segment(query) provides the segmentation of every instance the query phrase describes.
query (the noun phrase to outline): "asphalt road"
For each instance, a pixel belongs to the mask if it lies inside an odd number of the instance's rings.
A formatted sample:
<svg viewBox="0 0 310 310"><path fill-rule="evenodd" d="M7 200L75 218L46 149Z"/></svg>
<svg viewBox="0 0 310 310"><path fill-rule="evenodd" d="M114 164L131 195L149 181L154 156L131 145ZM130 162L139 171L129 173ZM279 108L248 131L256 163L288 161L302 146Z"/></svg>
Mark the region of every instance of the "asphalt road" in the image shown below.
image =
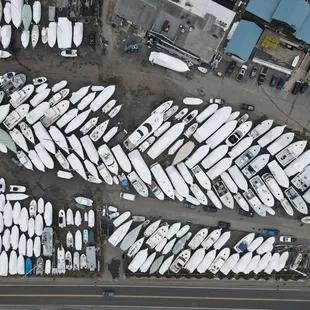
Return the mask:
<svg viewBox="0 0 310 310"><path fill-rule="evenodd" d="M52 306L79 306L83 308L103 306L109 308L128 309L132 308L137 309L205 309L275 309L287 310L296 307L301 310L310 308L310 302L309 291L306 289L287 289L255 288L236 287L232 288L193 287L137 286L133 285L127 286L118 286L110 287L98 285L68 285L64 286L52 285L13 285L9 286L3 285L0 289L0 307L3 308L11 306L19 307ZM115 297L107 298L102 297L101 292L105 289L113 289L115 292Z"/></svg>

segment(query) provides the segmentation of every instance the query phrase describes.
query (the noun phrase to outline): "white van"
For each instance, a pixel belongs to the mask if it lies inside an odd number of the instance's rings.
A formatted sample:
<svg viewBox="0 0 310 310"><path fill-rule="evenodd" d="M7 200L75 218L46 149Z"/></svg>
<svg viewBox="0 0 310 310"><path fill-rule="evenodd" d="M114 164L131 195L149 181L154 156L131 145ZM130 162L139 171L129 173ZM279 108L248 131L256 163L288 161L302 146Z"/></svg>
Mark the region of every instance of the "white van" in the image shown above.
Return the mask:
<svg viewBox="0 0 310 310"><path fill-rule="evenodd" d="M134 201L135 201L136 195L128 193L125 193L121 192L120 194L120 198L127 200Z"/></svg>

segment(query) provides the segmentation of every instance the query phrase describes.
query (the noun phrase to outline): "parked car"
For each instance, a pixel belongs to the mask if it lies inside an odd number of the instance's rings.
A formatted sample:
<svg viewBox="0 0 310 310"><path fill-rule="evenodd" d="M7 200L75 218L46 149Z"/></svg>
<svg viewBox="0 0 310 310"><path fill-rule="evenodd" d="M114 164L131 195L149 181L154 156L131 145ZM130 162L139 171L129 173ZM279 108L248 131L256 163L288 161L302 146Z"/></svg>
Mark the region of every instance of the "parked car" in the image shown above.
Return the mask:
<svg viewBox="0 0 310 310"><path fill-rule="evenodd" d="M254 212L250 211L246 211L240 208L237 210L237 213L243 216L250 217L254 217Z"/></svg>
<svg viewBox="0 0 310 310"><path fill-rule="evenodd" d="M191 209L195 209L196 207L197 206L190 203L186 202L182 205L186 208Z"/></svg>
<svg viewBox="0 0 310 310"><path fill-rule="evenodd" d="M287 80L287 78L285 77L281 77L276 87L278 89L282 89L283 88L285 83Z"/></svg>
<svg viewBox="0 0 310 310"><path fill-rule="evenodd" d="M230 63L227 69L226 70L225 74L226 76L230 76L234 70L234 69L236 65L236 63L237 62L234 61L230 62Z"/></svg>
<svg viewBox="0 0 310 310"><path fill-rule="evenodd" d="M236 79L239 83L243 78L247 69L247 66L246 65L242 65L242 66L239 72L236 77Z"/></svg>
<svg viewBox="0 0 310 310"><path fill-rule="evenodd" d="M309 86L309 83L308 82L304 82L301 87L300 90L301 93L305 93L305 92Z"/></svg>
<svg viewBox="0 0 310 310"><path fill-rule="evenodd" d="M301 81L296 81L292 90L292 94L296 95L300 90L302 85Z"/></svg>
<svg viewBox="0 0 310 310"><path fill-rule="evenodd" d="M263 231L263 235L268 236L274 236L279 234L280 232L280 230L272 229L264 229Z"/></svg>
<svg viewBox="0 0 310 310"><path fill-rule="evenodd" d="M216 207L210 206L203 206L203 210L207 212L213 212L213 213L217 212L218 209Z"/></svg>
<svg viewBox="0 0 310 310"><path fill-rule="evenodd" d="M270 82L270 86L273 87L277 84L278 77L276 75L272 75L272 78Z"/></svg>
<svg viewBox="0 0 310 310"><path fill-rule="evenodd" d="M258 85L262 85L269 71L269 68L264 66L261 69L260 73L258 77Z"/></svg>
<svg viewBox="0 0 310 310"><path fill-rule="evenodd" d="M297 241L297 238L289 236L280 236L279 239L280 242L289 243Z"/></svg>
<svg viewBox="0 0 310 310"><path fill-rule="evenodd" d="M135 201L136 196L134 194L126 193L121 192L120 194L120 198L127 200L134 201Z"/></svg>
<svg viewBox="0 0 310 310"><path fill-rule="evenodd" d="M250 111L254 111L255 107L252 105L244 103L242 103L240 107L241 109Z"/></svg>
<svg viewBox="0 0 310 310"><path fill-rule="evenodd" d="M220 105L225 104L225 100L220 98L210 98L209 101L210 105L211 104L215 103Z"/></svg>
<svg viewBox="0 0 310 310"><path fill-rule="evenodd" d="M254 79L258 71L258 68L255 66L254 66L251 71L250 74L250 78L253 79Z"/></svg>
<svg viewBox="0 0 310 310"><path fill-rule="evenodd" d="M116 293L112 290L106 290L102 291L102 296L107 297L113 297L115 294Z"/></svg>
<svg viewBox="0 0 310 310"><path fill-rule="evenodd" d="M230 229L231 228L231 224L227 222L221 221L218 222L218 227L224 229Z"/></svg>

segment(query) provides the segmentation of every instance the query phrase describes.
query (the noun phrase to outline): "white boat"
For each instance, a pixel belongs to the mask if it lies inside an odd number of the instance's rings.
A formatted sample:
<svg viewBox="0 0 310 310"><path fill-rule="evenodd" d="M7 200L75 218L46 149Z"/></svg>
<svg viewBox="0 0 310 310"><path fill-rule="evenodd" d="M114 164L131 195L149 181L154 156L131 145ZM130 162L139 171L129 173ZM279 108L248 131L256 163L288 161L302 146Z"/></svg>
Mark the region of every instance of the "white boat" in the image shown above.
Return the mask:
<svg viewBox="0 0 310 310"><path fill-rule="evenodd" d="M213 262L216 255L216 250L210 250L201 261L197 267L197 271L200 273L205 273L206 271L210 266L212 262Z"/></svg>
<svg viewBox="0 0 310 310"><path fill-rule="evenodd" d="M262 122L253 129L251 131L249 134L249 136L253 138L253 140L254 140L261 136L265 133L271 128L273 124L273 120L269 119Z"/></svg>
<svg viewBox="0 0 310 310"><path fill-rule="evenodd" d="M127 211L123 213L117 218L113 221L113 225L116 227L118 227L126 221L131 215L132 214L128 211Z"/></svg>
<svg viewBox="0 0 310 310"><path fill-rule="evenodd" d="M93 163L97 165L99 161L99 154L101 158L102 160L103 158L103 156L101 155L101 147L97 150L94 145L92 141L89 137L89 135L86 135L82 137L81 136L80 141L88 157ZM113 163L110 163L107 158L105 158L104 163L105 161L109 162L113 168L115 168ZM111 156L113 157L112 153L110 151ZM104 153L104 155L107 155L107 153ZM117 166L117 163L114 164ZM111 160L111 158L108 159Z"/></svg>
<svg viewBox="0 0 310 310"><path fill-rule="evenodd" d="M197 165L191 169L192 172L199 183L204 189L210 190L211 188L211 183L208 177L204 172L199 165Z"/></svg>
<svg viewBox="0 0 310 310"><path fill-rule="evenodd" d="M159 186L158 186L156 182L152 181L150 185L149 186L150 189L156 198L160 200L164 200L165 197L162 191Z"/></svg>
<svg viewBox="0 0 310 310"><path fill-rule="evenodd" d="M171 122L165 122L154 132L154 136L157 137L159 137L160 136L170 128L171 124Z"/></svg>
<svg viewBox="0 0 310 310"><path fill-rule="evenodd" d="M16 108L21 104L25 102L32 94L34 91L34 85L30 84L23 87L23 88L14 92L10 95L10 104L15 108Z"/></svg>
<svg viewBox="0 0 310 310"><path fill-rule="evenodd" d="M93 228L95 225L95 214L93 210L89 210L88 215L88 227Z"/></svg>
<svg viewBox="0 0 310 310"><path fill-rule="evenodd" d="M83 38L83 23L81 22L75 22L73 32L73 41L76 47L79 47L81 45Z"/></svg>
<svg viewBox="0 0 310 310"><path fill-rule="evenodd" d="M55 155L55 157L59 163L62 167L63 169L68 170L70 169L70 167L69 163L66 158L60 150L58 150Z"/></svg>
<svg viewBox="0 0 310 310"><path fill-rule="evenodd" d="M30 150L28 154L29 158L35 167L39 170L43 172L45 172L45 166L41 159L40 158L35 150Z"/></svg>
<svg viewBox="0 0 310 310"><path fill-rule="evenodd" d="M194 183L193 178L185 164L182 162L181 162L177 164L177 168L180 173L182 177L186 182L187 183L190 185L192 185Z"/></svg>
<svg viewBox="0 0 310 310"><path fill-rule="evenodd" d="M52 263L50 259L47 259L45 262L44 272L47 276L48 275L51 273L52 269Z"/></svg>
<svg viewBox="0 0 310 310"><path fill-rule="evenodd" d="M183 123L187 125L188 124L195 119L195 118L198 114L199 113L198 110L193 110L187 115L186 116L182 121Z"/></svg>
<svg viewBox="0 0 310 310"><path fill-rule="evenodd" d="M89 90L90 86L84 86L86 87L82 87L77 91L72 93L70 99L69 99L72 104L75 104L83 98L85 97Z"/></svg>
<svg viewBox="0 0 310 310"><path fill-rule="evenodd" d="M310 150L308 150L302 154L296 159L287 166L284 170L285 174L289 177L293 176L298 173L302 171L306 166L310 164L309 156L310 154Z"/></svg>
<svg viewBox="0 0 310 310"><path fill-rule="evenodd" d="M249 148L236 159L235 162L236 164L240 169L244 167L258 155L261 149L262 148L258 145L254 145Z"/></svg>
<svg viewBox="0 0 310 310"><path fill-rule="evenodd" d="M201 244L202 247L207 250L220 238L222 229L214 229L205 239Z"/></svg>
<svg viewBox="0 0 310 310"><path fill-rule="evenodd" d="M1 105L0 108L0 114L1 112L0 116L1 114L0 119L0 123L2 123L2 122L7 116L10 110L10 105L8 104L4 105Z"/></svg>
<svg viewBox="0 0 310 310"><path fill-rule="evenodd" d="M188 108L185 108L183 109L174 116L174 120L180 120L187 114L189 110Z"/></svg>
<svg viewBox="0 0 310 310"><path fill-rule="evenodd" d="M34 256L37 258L41 255L41 238L38 236L36 236L34 240L33 251Z"/></svg>
<svg viewBox="0 0 310 310"><path fill-rule="evenodd" d="M224 172L230 167L232 163L232 159L228 157L229 158L225 158L216 163L212 168L207 171L207 175L212 181Z"/></svg>
<svg viewBox="0 0 310 310"><path fill-rule="evenodd" d="M247 252L249 253L244 254L239 260L235 266L232 270L235 274L241 273L244 272L244 271L249 263L251 262L252 258L252 252Z"/></svg>
<svg viewBox="0 0 310 310"><path fill-rule="evenodd" d="M273 196L263 181L260 176L257 175L255 176L249 180L249 182L254 190L257 194L261 200L266 206L273 207L275 202Z"/></svg>
<svg viewBox="0 0 310 310"><path fill-rule="evenodd" d="M78 157L74 154L70 154L67 158L68 161L72 168L73 169L83 178L86 180L87 180L87 176L86 175L85 170L81 162Z"/></svg>
<svg viewBox="0 0 310 310"><path fill-rule="evenodd" d="M158 220L154 222L145 229L144 233L143 233L145 237L150 237L158 228L161 222L161 220Z"/></svg>
<svg viewBox="0 0 310 310"><path fill-rule="evenodd" d="M17 155L17 157L20 162L26 169L33 170L33 166L31 161L26 154L22 151L18 151L16 155Z"/></svg>
<svg viewBox="0 0 310 310"><path fill-rule="evenodd" d="M66 113L60 117L60 118L56 123L56 124L60 129L62 128L70 122L76 117L78 113L78 109L76 108L72 108L74 109L71 109Z"/></svg>
<svg viewBox="0 0 310 310"><path fill-rule="evenodd" d="M264 147L272 142L280 136L283 132L286 126L287 125L282 125L284 126L279 126L275 127L269 131L261 138L256 142L262 147Z"/></svg>
<svg viewBox="0 0 310 310"><path fill-rule="evenodd" d="M252 126L252 121L248 121L243 123L226 139L225 143L230 147L231 147L235 145L248 133Z"/></svg>
<svg viewBox="0 0 310 310"><path fill-rule="evenodd" d="M141 238L132 244L132 245L129 249L127 255L130 258L134 257L139 251L141 248L144 242L145 237L143 237Z"/></svg>
<svg viewBox="0 0 310 310"><path fill-rule="evenodd" d="M231 236L231 232L229 231L225 232L224 232L214 244L214 246L213 244L214 249L219 250L225 245L230 238Z"/></svg>
<svg viewBox="0 0 310 310"><path fill-rule="evenodd" d="M106 130L108 126L109 122L109 120L107 120L105 121L97 126L98 127L94 128L90 135L91 140L95 142L99 140L102 137Z"/></svg>
<svg viewBox="0 0 310 310"><path fill-rule="evenodd" d="M100 174L103 179L108 185L112 185L113 183L113 179L109 171L103 163L99 165L98 164L97 168Z"/></svg>
<svg viewBox="0 0 310 310"><path fill-rule="evenodd" d="M204 248L200 248L194 252L184 267L187 272L192 273L193 273L196 268L197 268L204 258L205 254L205 250Z"/></svg>
<svg viewBox="0 0 310 310"><path fill-rule="evenodd" d="M180 139L178 140L170 147L168 151L168 155L172 155L175 154L176 150L177 152L183 144L184 143L184 139ZM177 160L178 162L180 161L178 160Z"/></svg>
<svg viewBox="0 0 310 310"><path fill-rule="evenodd" d="M95 100L92 101L90 107L93 112L98 111L111 97L114 93L116 88L115 85L110 85L102 90Z"/></svg>
<svg viewBox="0 0 310 310"><path fill-rule="evenodd" d="M195 143L191 141L189 141L180 148L175 156L173 161L172 164L175 165L182 161L190 155L195 147Z"/></svg>
<svg viewBox="0 0 310 310"><path fill-rule="evenodd" d="M227 172L223 172L220 176L223 181L230 192L234 194L237 194L238 190L238 188L235 182L234 181Z"/></svg>
<svg viewBox="0 0 310 310"><path fill-rule="evenodd" d="M228 150L228 146L226 145L220 145L202 160L201 165L206 169L208 169L218 162L227 154Z"/></svg>
<svg viewBox="0 0 310 310"><path fill-rule="evenodd" d="M26 256L32 258L33 256L33 248L34 246L33 241L32 239L28 239L27 241L26 248L27 249L26 252Z"/></svg>
<svg viewBox="0 0 310 310"><path fill-rule="evenodd" d="M185 161L185 165L189 168L191 169L192 168L202 160L208 153L210 148L209 145L202 145Z"/></svg>
<svg viewBox="0 0 310 310"><path fill-rule="evenodd" d="M241 194L238 192L237 194L233 195L235 200L236 200L236 201L240 208L247 212L249 211L249 206L248 204Z"/></svg>
<svg viewBox="0 0 310 310"><path fill-rule="evenodd" d="M9 131L9 133L12 139L16 144L17 145L23 150L27 153L29 152L28 146L24 136L23 135L18 129L14 128L13 130Z"/></svg>
<svg viewBox="0 0 310 310"><path fill-rule="evenodd" d="M130 221L126 222L117 228L109 238L108 241L114 246L118 245L120 243L127 233L132 223L132 220L128 220ZM119 219L117 218L113 223L117 220Z"/></svg>
<svg viewBox="0 0 310 310"><path fill-rule="evenodd" d="M41 119L42 124L46 127L48 127L58 120L63 114L65 114L68 109L69 109L70 103L68 100L64 100L60 102L46 111Z"/></svg>
<svg viewBox="0 0 310 310"><path fill-rule="evenodd" d="M124 142L124 146L129 150L133 149L145 140L162 125L163 121L163 114L156 113L152 115L141 124Z"/></svg>
<svg viewBox="0 0 310 310"><path fill-rule="evenodd" d="M152 180L151 173L147 165L138 150L131 151L133 152L128 153L128 157L137 173L139 176L145 183L150 184L152 183Z"/></svg>
<svg viewBox="0 0 310 310"><path fill-rule="evenodd" d="M252 190L253 189L248 189L248 191L243 193L244 198L245 198L253 210L259 215L263 217L266 216L266 210L264 206L257 197Z"/></svg>
<svg viewBox="0 0 310 310"><path fill-rule="evenodd" d="M114 107L117 101L118 100L112 99L114 100L110 100L107 104L106 103L102 109L102 113L107 113L111 111Z"/></svg>
<svg viewBox="0 0 310 310"><path fill-rule="evenodd" d="M159 244L162 239L164 239L167 234L169 227L168 225L164 225L160 227L148 238L148 239L145 244L150 248L153 249Z"/></svg>
<svg viewBox="0 0 310 310"><path fill-rule="evenodd" d="M183 99L183 103L187 105L199 105L203 103L203 102L204 101L199 98L189 97L187 97Z"/></svg>
<svg viewBox="0 0 310 310"><path fill-rule="evenodd" d="M253 138L251 137L247 137L243 139L231 149L228 153L229 156L234 159L235 158L248 149L251 145L253 141Z"/></svg>
<svg viewBox="0 0 310 310"><path fill-rule="evenodd" d="M118 122L115 127L110 128L110 129L103 137L103 141L107 143L108 142L115 136L120 129L122 125L122 122Z"/></svg>
<svg viewBox="0 0 310 310"><path fill-rule="evenodd" d="M276 272L280 272L284 268L289 257L289 253L290 252L286 251L282 253L278 261L278 264L276 268L275 269Z"/></svg>
<svg viewBox="0 0 310 310"><path fill-rule="evenodd" d="M148 257L142 265L141 264L140 271L144 273L147 272L153 263L155 259L156 255L156 252L153 253L149 256Z"/></svg>
<svg viewBox="0 0 310 310"><path fill-rule="evenodd" d="M64 210L62 208L60 211L59 209L58 216L58 225L61 229L62 228L66 227L66 215Z"/></svg>
<svg viewBox="0 0 310 310"><path fill-rule="evenodd" d="M214 192L215 191L209 190L207 190L207 195L208 197L216 208L218 209L222 209L222 204L218 197Z"/></svg>
<svg viewBox="0 0 310 310"><path fill-rule="evenodd" d="M85 135L86 134L92 129L95 127L99 119L99 117L95 117L93 118L92 118L81 127L80 130L81 134Z"/></svg>
<svg viewBox="0 0 310 310"><path fill-rule="evenodd" d="M293 141L294 137L295 134L290 132L282 135L275 141L267 147L268 152L272 155L274 155L286 147Z"/></svg>
<svg viewBox="0 0 310 310"><path fill-rule="evenodd" d="M51 126L49 130L49 134L50 134L52 138L59 147L69 154L69 149L66 138L64 136L60 130L56 127L55 126Z"/></svg>
<svg viewBox="0 0 310 310"><path fill-rule="evenodd" d="M233 132L237 125L237 121L231 121L226 123L211 136L205 141L206 144L210 146L211 150L212 149L216 147L220 144Z"/></svg>
<svg viewBox="0 0 310 310"><path fill-rule="evenodd" d="M175 197L174 190L170 181L164 170L159 163L154 163L150 168L151 172L152 172L157 183L165 194L167 194L165 195L173 200L174 200Z"/></svg>
<svg viewBox="0 0 310 310"><path fill-rule="evenodd" d="M308 190L302 195L304 196L302 196L305 201L309 203L310 201L310 190Z"/></svg>
<svg viewBox="0 0 310 310"><path fill-rule="evenodd" d="M41 19L41 2L39 1L34 1L33 6L33 20L36 24L40 24L39 23Z"/></svg>
<svg viewBox="0 0 310 310"><path fill-rule="evenodd" d="M76 197L75 196L75 201L80 204L91 207L93 204L93 200L89 198L80 196Z"/></svg>
<svg viewBox="0 0 310 310"><path fill-rule="evenodd" d="M147 150L145 149L147 149L155 142L156 138L153 136L150 137L143 142L139 147L140 148L138 148L140 152L143 152Z"/></svg>
<svg viewBox="0 0 310 310"><path fill-rule="evenodd" d="M287 176L284 171L277 162L278 161L274 160L268 163L268 167L273 176L279 185L283 187L288 188L289 186L289 180Z"/></svg>
<svg viewBox="0 0 310 310"><path fill-rule="evenodd" d="M218 129L224 124L230 115L232 108L230 107L223 107L218 110L205 122L200 126L194 134L193 136L198 142L202 142L209 137Z"/></svg>
<svg viewBox="0 0 310 310"><path fill-rule="evenodd" d="M208 118L218 110L218 105L216 104L211 104L199 114L196 118L196 119L198 123L202 123L204 121Z"/></svg>
<svg viewBox="0 0 310 310"><path fill-rule="evenodd" d="M102 182L100 178L99 179L99 175L96 167L92 162L87 159L85 160L84 161L84 165L89 173L90 173L91 176L96 179L98 183L101 183Z"/></svg>
<svg viewBox="0 0 310 310"><path fill-rule="evenodd" d="M56 174L57 174L57 177L65 179L70 179L74 177L72 173L70 172L65 171L61 170L58 170Z"/></svg>
<svg viewBox="0 0 310 310"><path fill-rule="evenodd" d="M269 251L270 247L273 246L273 245L275 241L275 237L270 237L264 241L256 250L256 253L260 255L261 255Z"/></svg>
<svg viewBox="0 0 310 310"><path fill-rule="evenodd" d="M117 162L107 144L104 144L99 147L97 154L99 154L100 157L105 165L110 171L116 175L118 175L119 168Z"/></svg>
<svg viewBox="0 0 310 310"><path fill-rule="evenodd" d="M12 0L11 3L11 12L12 22L13 24L16 28L17 29L21 26L22 20L22 10L24 3L22 0Z"/></svg>
<svg viewBox="0 0 310 310"><path fill-rule="evenodd" d="M65 266L66 270L72 270L72 255L70 251L66 251L65 256Z"/></svg>
<svg viewBox="0 0 310 310"><path fill-rule="evenodd" d="M122 242L120 245L120 247L122 251L126 251L133 245L136 240L138 236L141 231L142 227L144 227L144 223L142 223L128 233L122 241Z"/></svg>
<svg viewBox="0 0 310 310"><path fill-rule="evenodd" d="M187 129L184 133L184 136L188 138L190 138L194 133L197 129L199 125L197 124L199 123L195 123L193 124L189 127ZM169 152L168 153L170 156Z"/></svg>
<svg viewBox="0 0 310 310"><path fill-rule="evenodd" d="M303 171L298 174L292 179L292 183L295 187L303 192L309 188L310 184L309 180L310 168L310 164L303 169Z"/></svg>
<svg viewBox="0 0 310 310"><path fill-rule="evenodd" d="M284 195L280 187L276 181L270 173L266 173L262 175L262 178L265 183L270 191L277 200L281 201L284 197Z"/></svg>
<svg viewBox="0 0 310 310"><path fill-rule="evenodd" d="M4 194L0 194L0 211L3 212L4 210L4 206L6 201L5 200L5 196ZM5 190L5 181L2 177L2 180L0 180L0 184L1 184L0 188L0 192L4 192Z"/></svg>
<svg viewBox="0 0 310 310"><path fill-rule="evenodd" d="M30 108L30 105L28 104L23 104L19 106L9 114L8 114L3 123L5 127L9 130L13 129L16 125L24 119L28 112Z"/></svg>
<svg viewBox="0 0 310 310"><path fill-rule="evenodd" d="M215 191L219 197L222 204L229 208L229 209L233 209L234 207L234 200L232 195L227 188L225 184L222 180L219 180L213 183L213 187Z"/></svg>
<svg viewBox="0 0 310 310"><path fill-rule="evenodd" d="M293 187L292 186L283 191L287 198L292 204L297 211L303 214L308 214L308 207L306 203L303 199Z"/></svg>
<svg viewBox="0 0 310 310"><path fill-rule="evenodd" d="M79 271L80 269L80 256L78 252L74 252L73 257L73 271Z"/></svg>
<svg viewBox="0 0 310 310"><path fill-rule="evenodd" d="M94 99L96 96L96 92L92 92L90 93L83 98L77 106L77 108L81 111L83 110L90 105L90 104Z"/></svg>
<svg viewBox="0 0 310 310"><path fill-rule="evenodd" d="M274 269L277 268L279 262L280 256L280 254L278 253L274 253L268 264L264 270L265 273L270 274L271 274Z"/></svg>
<svg viewBox="0 0 310 310"><path fill-rule="evenodd" d="M80 269L82 270L87 268L87 259L85 254L82 254L80 257Z"/></svg>
<svg viewBox="0 0 310 310"><path fill-rule="evenodd" d="M44 147L47 150L51 153L55 155L56 151L55 145L51 137L48 132L44 127L41 122L37 122L37 123L33 125L33 127L35 134L39 140L40 142Z"/></svg>
<svg viewBox="0 0 310 310"><path fill-rule="evenodd" d="M84 154L83 148L81 143L79 139L73 134L71 136L67 136L67 138L71 146L72 150L80 156L83 160L85 159Z"/></svg>
<svg viewBox="0 0 310 310"><path fill-rule="evenodd" d="M36 77L38 78L34 78L33 81L33 85L36 86L40 85L46 82L47 82L47 78L45 77Z"/></svg>
<svg viewBox="0 0 310 310"><path fill-rule="evenodd" d="M35 93L37 93L37 94L47 89L48 85L48 83L42 83L44 84L40 84L37 88L36 86Z"/></svg>
<svg viewBox="0 0 310 310"><path fill-rule="evenodd" d="M200 230L199 230L192 239L189 243L188 246L190 249L195 250L198 248L207 236L208 234L208 228L204 228Z"/></svg>
<svg viewBox="0 0 310 310"><path fill-rule="evenodd" d="M78 56L77 50L73 49L65 49L67 50L63 50L60 54L62 56L68 58L73 58ZM58 31L57 34L59 33Z"/></svg>
<svg viewBox="0 0 310 310"><path fill-rule="evenodd" d="M254 270L258 264L261 258L260 255L255 255L251 260L250 262L243 271L244 274L249 274L250 272L254 271Z"/></svg>
<svg viewBox="0 0 310 310"><path fill-rule="evenodd" d="M137 192L138 193L143 197L148 197L148 189L146 185L140 178L135 171L133 171L127 175L128 180L129 180Z"/></svg>
<svg viewBox="0 0 310 310"><path fill-rule="evenodd" d="M177 192L181 194L184 198L187 198L189 195L189 189L186 183L175 167L175 166L172 165L166 168L166 170L167 175L168 175L171 182Z"/></svg>
<svg viewBox="0 0 310 310"><path fill-rule="evenodd" d="M6 200L11 201L18 201L27 199L30 196L23 193L8 193L10 194L6 194Z"/></svg>
<svg viewBox="0 0 310 310"><path fill-rule="evenodd" d="M58 48L61 49L70 49L72 44L72 22L67 19L69 18L65 17L58 17L58 21L57 38Z"/></svg>
<svg viewBox="0 0 310 310"><path fill-rule="evenodd" d="M16 275L17 273L17 255L15 250L12 250L9 256L9 274L12 275Z"/></svg>
<svg viewBox="0 0 310 310"><path fill-rule="evenodd" d="M65 129L65 133L67 134L73 131L82 125L85 121L89 115L91 111L90 109L87 110L79 114L74 118L72 119Z"/></svg>
<svg viewBox="0 0 310 310"><path fill-rule="evenodd" d="M38 25L33 25L31 33L31 39L32 47L35 48L39 40L39 36L40 34L39 30Z"/></svg>
<svg viewBox="0 0 310 310"><path fill-rule="evenodd" d="M50 87L45 89L39 92L29 101L32 106L35 107L37 106L46 99L49 95L51 91Z"/></svg>
<svg viewBox="0 0 310 310"><path fill-rule="evenodd" d="M41 39L43 44L46 44L48 41L48 27L42 27L41 32Z"/></svg>
<svg viewBox="0 0 310 310"><path fill-rule="evenodd" d="M238 253L233 253L226 261L221 268L220 271L222 273L227 276L236 265L238 262L240 258L240 254Z"/></svg>
<svg viewBox="0 0 310 310"><path fill-rule="evenodd" d="M67 209L66 216L66 224L69 225L74 225L74 217L72 209ZM73 237L72 238L73 240Z"/></svg>
<svg viewBox="0 0 310 310"><path fill-rule="evenodd" d="M229 248L225 248L221 250L212 263L208 269L211 273L215 274L221 269L228 258L230 254L230 250Z"/></svg>
<svg viewBox="0 0 310 310"><path fill-rule="evenodd" d="M11 2L5 2L5 5L3 9L4 19L7 24L10 24L11 20Z"/></svg>
<svg viewBox="0 0 310 310"><path fill-rule="evenodd" d="M79 227L81 225L82 221L81 213L78 211L75 213L74 222L75 226ZM76 242L77 244L77 241Z"/></svg>
<svg viewBox="0 0 310 310"><path fill-rule="evenodd" d="M49 102L51 106L54 106L55 105L66 98L68 95L70 91L69 89L63 89L61 90L54 95L53 96L48 102Z"/></svg>
<svg viewBox="0 0 310 310"><path fill-rule="evenodd" d="M26 232L28 229L28 225L29 217L27 208L23 207L21 210L19 218L19 225L21 232Z"/></svg>
<svg viewBox="0 0 310 310"><path fill-rule="evenodd" d="M1 41L3 48L4 49L8 48L11 42L12 30L12 26L10 25L3 25L0 30L1 37Z"/></svg>
<svg viewBox="0 0 310 310"><path fill-rule="evenodd" d="M2 252L7 252L10 248L10 230L7 228L6 228L3 235L2 236L2 244L5 251Z"/></svg>
<svg viewBox="0 0 310 310"><path fill-rule="evenodd" d="M27 114L26 117L27 122L32 125L33 124L37 122L44 114L47 110L48 112L49 106L50 106L48 102L47 103L46 101L41 103Z"/></svg>
<svg viewBox="0 0 310 310"><path fill-rule="evenodd" d="M13 250L17 250L19 241L19 229L17 225L14 225L11 230L10 239L11 246Z"/></svg>
<svg viewBox="0 0 310 310"><path fill-rule="evenodd" d="M247 249L249 252L253 252L263 243L264 239L264 238L260 236L261 237L258 237L251 242L250 243L247 247Z"/></svg>
<svg viewBox="0 0 310 310"><path fill-rule="evenodd" d="M41 236L43 231L43 219L41 214L37 214L35 218L35 233L37 236Z"/></svg>
<svg viewBox="0 0 310 310"><path fill-rule="evenodd" d="M227 120L226 123L237 119L239 116L241 112L239 111L235 111L234 113L233 111ZM238 124L240 124L244 122L239 122L238 120Z"/></svg>
<svg viewBox="0 0 310 310"><path fill-rule="evenodd" d="M150 53L149 60L152 64L156 64L163 67L174 71L183 73L184 72L190 71L190 70L186 63L179 59L166 54L161 52L154 52L154 51Z"/></svg>
<svg viewBox="0 0 310 310"><path fill-rule="evenodd" d="M52 225L53 215L53 208L51 203L49 202L48 201L45 205L44 214L44 218L45 224L46 226L50 226Z"/></svg>
<svg viewBox="0 0 310 310"><path fill-rule="evenodd" d="M164 133L151 147L148 151L147 154L153 159L157 158L157 157L165 151L182 133L185 127L185 123L177 123L177 124L173 126Z"/></svg>
<svg viewBox="0 0 310 310"><path fill-rule="evenodd" d="M294 143L291 144L276 155L276 158L281 165L281 166L285 167L303 153L304 150L307 144L307 141L305 140L301 141L298 141Z"/></svg>
<svg viewBox="0 0 310 310"><path fill-rule="evenodd" d="M249 179L261 170L268 164L270 157L270 155L268 154L263 154L258 156L246 166L242 169L242 173ZM236 163L237 165L237 162Z"/></svg>
<svg viewBox="0 0 310 310"><path fill-rule="evenodd" d="M157 114L162 114L166 111L172 106L173 102L173 100L168 100L170 101L167 101L163 103L162 104L152 111L151 115L155 114L159 113Z"/></svg>
<svg viewBox="0 0 310 310"><path fill-rule="evenodd" d="M18 248L19 254L25 256L26 254L26 243L27 243L25 234L22 234L19 239Z"/></svg>
<svg viewBox="0 0 310 310"><path fill-rule="evenodd" d="M74 237L75 243L75 249L78 251L82 250L82 234L80 230L77 230L75 234L75 239Z"/></svg>
<svg viewBox="0 0 310 310"><path fill-rule="evenodd" d="M67 81L65 80L63 80L59 82L52 86L54 87L51 88L53 93L57 93L58 92L62 89L67 85Z"/></svg>
<svg viewBox="0 0 310 310"><path fill-rule="evenodd" d="M114 118L120 111L123 106L123 104L119 105L113 108L108 114L108 115L110 118Z"/></svg>
<svg viewBox="0 0 310 310"><path fill-rule="evenodd" d="M165 261L164 261L160 267L158 273L159 271L159 274L163 275L169 268L173 261L174 257L174 255L169 256Z"/></svg>
<svg viewBox="0 0 310 310"><path fill-rule="evenodd" d="M21 204L17 201L16 203L15 201L12 211L12 215L13 223L16 225L20 224L19 223L19 219L21 210ZM3 228L3 216L1 221L0 228L0 232L2 232ZM1 215L2 217L2 214Z"/></svg>

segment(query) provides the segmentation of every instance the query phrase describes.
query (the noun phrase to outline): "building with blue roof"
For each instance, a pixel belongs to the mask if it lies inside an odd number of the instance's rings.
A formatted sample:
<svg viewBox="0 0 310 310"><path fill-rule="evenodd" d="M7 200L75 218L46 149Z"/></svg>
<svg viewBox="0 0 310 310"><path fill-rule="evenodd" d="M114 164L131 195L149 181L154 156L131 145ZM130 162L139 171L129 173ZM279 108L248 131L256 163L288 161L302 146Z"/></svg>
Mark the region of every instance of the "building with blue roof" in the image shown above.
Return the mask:
<svg viewBox="0 0 310 310"><path fill-rule="evenodd" d="M247 62L253 50L263 31L262 29L253 22L248 21L244 20L241 20L234 33L225 50L225 52L237 58L242 62Z"/></svg>
<svg viewBox="0 0 310 310"><path fill-rule="evenodd" d="M268 24L275 30L279 30L284 34L293 36L298 39L307 43L310 43L310 4L305 0L251 0L245 10L259 19L258 20L252 19L260 25L263 25L259 21L263 21L267 26Z"/></svg>

